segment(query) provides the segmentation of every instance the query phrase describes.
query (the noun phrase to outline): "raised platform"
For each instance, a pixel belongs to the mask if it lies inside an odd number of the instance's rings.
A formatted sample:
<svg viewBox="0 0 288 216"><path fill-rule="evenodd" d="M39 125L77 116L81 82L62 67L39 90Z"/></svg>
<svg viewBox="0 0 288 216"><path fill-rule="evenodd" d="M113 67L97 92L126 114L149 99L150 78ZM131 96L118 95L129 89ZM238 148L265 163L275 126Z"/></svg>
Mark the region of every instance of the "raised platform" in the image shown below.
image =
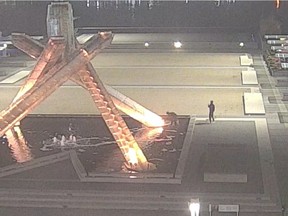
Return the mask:
<svg viewBox="0 0 288 216"><path fill-rule="evenodd" d="M177 127L168 125L164 127L164 131L160 136L155 139L139 143L149 162L153 163L157 166L157 170L151 170L143 172L136 172L128 171L124 165L125 160L110 134L101 116L86 116L81 115L77 116L36 116L32 115L25 118L21 123L21 128L27 143L33 148L37 149L33 160L25 163L12 165L12 167L3 168L3 173L0 169L0 177L46 165L48 160L49 164L54 157L58 158L58 152L71 150L68 155L79 179L81 182L140 183L148 183L181 184L186 164L189 157L189 151L195 122L195 118L187 116L179 116L178 118L180 123ZM46 145L54 136L62 136L68 133L68 125L73 124L73 132L79 141L72 147L59 146L44 148L36 144L40 142ZM142 127L140 123L127 116L124 116L125 121L137 139L137 132L141 131ZM26 151L31 152L28 146ZM25 152L21 152L17 154L25 154ZM41 157L43 154L49 156ZM12 170L13 172L6 172Z"/></svg>
<svg viewBox="0 0 288 216"><path fill-rule="evenodd" d="M244 103L244 109L245 115L263 115L265 114L265 110L262 95L262 93L244 93L243 99Z"/></svg>
<svg viewBox="0 0 288 216"><path fill-rule="evenodd" d="M170 145L177 146L181 147L181 152L177 160L177 164L173 165L173 161L164 161L169 164L176 167L175 171L169 173L169 172L164 173L155 171L139 173L133 172L127 172L129 173L121 172L115 172L111 171L101 172L93 171L88 173L86 168L83 165L80 160L75 151L70 152L70 157L74 168L81 182L109 182L138 183L143 183L147 184L151 183L170 184L181 184L184 173L184 170L189 154L190 145L195 123L195 118L191 118L188 125L187 132L185 132L185 138L183 144L179 143L175 143L172 139ZM174 152L170 150L171 154ZM174 148L176 152L178 150Z"/></svg>
<svg viewBox="0 0 288 216"><path fill-rule="evenodd" d="M257 75L255 70L251 70L251 69L249 70L242 70L241 74L242 80L242 84L245 85L257 85L258 83Z"/></svg>
<svg viewBox="0 0 288 216"><path fill-rule="evenodd" d="M280 206L274 168L267 162L273 158L266 119L264 118L217 118L214 124L206 124L203 119L197 118L194 131L194 137L192 142L191 153L190 171L191 175L197 173L198 177L192 178L194 189L201 191L200 199L202 203L214 205L219 204L232 205L236 205L240 204L241 213L262 211L265 212L270 208L269 212L273 215L278 215ZM207 215L209 214L207 209Z"/></svg>
<svg viewBox="0 0 288 216"><path fill-rule="evenodd" d="M239 57L240 61L240 65L243 66L253 66L254 62L253 64L253 59L251 55L249 54L246 54L242 55Z"/></svg>
<svg viewBox="0 0 288 216"><path fill-rule="evenodd" d="M73 150L69 152L55 154L32 161L33 166L18 165L18 171L11 166L16 172L8 173L0 178L0 186L5 189L0 192L3 197L0 202L0 206L16 206L13 200L21 198L21 207L49 206L55 208L84 208L96 210L103 209L139 209L143 210L160 209L174 211L184 209L191 198L199 198L203 207L201 214L208 215L208 204L239 205L242 213L247 212L251 214L259 211L272 213L277 216L281 213L280 208L274 170L269 161L273 159L266 120L262 118L242 118L236 119L222 118L216 118L216 122L212 124L207 123L206 119L202 119L193 117L185 131L174 141L178 142L183 134L184 146L178 146L181 153L174 178L164 173L125 173L114 172L106 173L100 173L95 170L88 173L85 167L88 157L83 160L83 152ZM93 133L97 132L106 136L99 117L97 122L79 118L74 119L70 116L66 118L53 118L45 123L41 118L37 121L26 121L21 124L25 129L30 145L34 144L34 154L36 146L40 147L41 138L49 136L50 130L57 131L69 122L77 122L87 126L80 132ZM99 150L98 154L90 154L94 159L103 154ZM181 171L181 183L177 177L177 169ZM167 156L175 153L166 150L162 152ZM172 147L176 144L170 143L166 148ZM58 158L57 163L49 163ZM99 166L95 160L94 168ZM167 166L174 166L168 161ZM34 135L37 139L31 140ZM112 202L122 203L117 205ZM11 170L8 166L5 170Z"/></svg>

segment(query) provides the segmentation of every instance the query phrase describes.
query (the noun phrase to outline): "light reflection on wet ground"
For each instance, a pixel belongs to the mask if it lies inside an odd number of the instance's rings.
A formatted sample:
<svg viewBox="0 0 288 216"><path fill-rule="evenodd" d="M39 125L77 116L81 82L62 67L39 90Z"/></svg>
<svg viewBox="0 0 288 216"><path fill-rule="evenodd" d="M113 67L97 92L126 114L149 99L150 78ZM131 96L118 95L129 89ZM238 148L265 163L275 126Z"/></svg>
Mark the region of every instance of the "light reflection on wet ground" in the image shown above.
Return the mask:
<svg viewBox="0 0 288 216"><path fill-rule="evenodd" d="M27 143L20 128L21 127L16 126L13 130L9 130L6 134L7 142L8 140L8 145L11 151L12 156L15 161L19 163L21 163L29 161L34 158L33 157L30 148Z"/></svg>
<svg viewBox="0 0 288 216"><path fill-rule="evenodd" d="M101 117L97 116L48 116L44 117L28 116L21 122L22 136L20 130L17 130L18 138L7 134L9 144L5 143L1 145L0 149L1 153L0 166L2 167L17 162L21 163L32 159L57 153L64 150L70 149L70 147L61 146L61 137L65 136L67 140L72 139L69 135L74 134L76 140L77 146L71 147L77 150L79 158L87 171L92 172L118 172L122 169L124 158ZM180 118L180 125L176 127L167 126L161 135L152 140L138 142L142 149L148 160L157 165L157 172L163 172L167 173L174 172L180 154L188 124L189 118ZM140 123L128 117L123 117L134 136L138 133L145 131ZM49 151L42 151L43 143L52 143L57 136L60 144L50 148Z"/></svg>

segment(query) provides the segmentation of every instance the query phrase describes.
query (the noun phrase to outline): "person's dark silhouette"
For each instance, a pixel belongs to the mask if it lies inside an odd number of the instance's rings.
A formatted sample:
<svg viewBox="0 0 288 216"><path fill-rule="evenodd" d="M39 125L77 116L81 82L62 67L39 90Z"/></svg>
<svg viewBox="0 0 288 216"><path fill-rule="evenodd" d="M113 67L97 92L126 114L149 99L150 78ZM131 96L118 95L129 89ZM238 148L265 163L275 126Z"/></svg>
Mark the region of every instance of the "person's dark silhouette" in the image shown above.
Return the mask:
<svg viewBox="0 0 288 216"><path fill-rule="evenodd" d="M177 126L179 124L177 116L178 115L174 112L168 112L167 110L166 115L167 113L168 117L171 122L171 126Z"/></svg>
<svg viewBox="0 0 288 216"><path fill-rule="evenodd" d="M210 104L208 104L209 112L209 120L210 124L212 119L214 122L214 116L215 106L213 102L213 99L212 101L211 99Z"/></svg>

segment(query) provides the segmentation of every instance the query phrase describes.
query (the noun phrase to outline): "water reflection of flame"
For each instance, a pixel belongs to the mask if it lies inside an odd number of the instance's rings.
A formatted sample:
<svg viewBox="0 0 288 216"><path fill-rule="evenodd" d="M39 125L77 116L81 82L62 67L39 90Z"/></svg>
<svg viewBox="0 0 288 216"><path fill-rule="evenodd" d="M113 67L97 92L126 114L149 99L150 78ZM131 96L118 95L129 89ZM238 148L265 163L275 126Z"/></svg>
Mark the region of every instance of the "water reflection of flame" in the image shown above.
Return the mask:
<svg viewBox="0 0 288 216"><path fill-rule="evenodd" d="M31 152L30 148L29 148L20 128L16 126L14 129L9 130L6 132L6 136L8 141L9 149L10 147L13 158L19 163L22 163L30 160L33 158Z"/></svg>
<svg viewBox="0 0 288 216"><path fill-rule="evenodd" d="M135 138L137 142L150 141L152 141L157 137L163 132L163 128L161 127L157 127L159 128L143 128L140 130L135 134Z"/></svg>

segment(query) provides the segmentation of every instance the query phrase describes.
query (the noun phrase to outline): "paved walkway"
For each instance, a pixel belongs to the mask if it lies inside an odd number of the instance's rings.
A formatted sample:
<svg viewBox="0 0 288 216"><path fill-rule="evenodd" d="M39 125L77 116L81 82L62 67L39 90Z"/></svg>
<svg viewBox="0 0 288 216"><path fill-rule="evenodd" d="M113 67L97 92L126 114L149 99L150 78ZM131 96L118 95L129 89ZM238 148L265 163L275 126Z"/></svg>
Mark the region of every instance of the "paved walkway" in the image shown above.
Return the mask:
<svg viewBox="0 0 288 216"><path fill-rule="evenodd" d="M22 70L18 72L11 76L7 77L7 78L2 80L0 83L3 84L12 84L18 82L18 81L23 79L28 76L28 75L30 72L30 70Z"/></svg>
<svg viewBox="0 0 288 216"><path fill-rule="evenodd" d="M241 86L241 69L239 66L239 54L192 54L174 53L170 54L166 53L162 54L125 53L121 54L109 53L102 53L93 60L95 68L99 67L99 74L103 79L104 82L112 85L118 90L154 112L161 114L165 114L167 110L172 110L179 114L188 114L207 115L207 105L210 100L214 100L216 104L216 115L221 116L244 116L242 97L245 92L251 92L251 88ZM57 113L94 114L99 113L86 91L79 87L73 86L65 86L58 90L32 112L36 114L42 113L53 114ZM0 108L3 109L8 105L16 93L18 87L12 86L5 86L5 91L0 91ZM129 64L126 63L129 58Z"/></svg>
<svg viewBox="0 0 288 216"><path fill-rule="evenodd" d="M220 122L234 121L240 122L247 121L255 122L256 137L250 139L258 143L259 153L259 161L263 177L263 183L264 191L259 193L260 198L254 194L246 196L242 194L244 199L253 197L253 202L260 202L256 205L261 205L262 198L272 205L276 212L273 216L279 214L279 200L277 200L277 192L273 167L273 156L268 132L273 131L268 117L268 131L265 114L262 118L253 115L249 116L244 115L243 96L245 92L257 92L262 91L261 86L255 85L241 86L241 69L239 59L240 53L176 53L143 53L139 49L136 54L132 52L118 53L109 52L100 54L92 62L99 74L106 83L110 84L120 91L156 113L164 114L168 111L174 111L180 114L195 114L205 122L208 110L207 106L210 100L214 100L216 107L216 123L208 126L213 127L219 125L218 130L224 130ZM78 114L82 113L93 114L98 113L87 92L79 87L69 83L58 90L33 111L33 113L66 114ZM205 130L201 131L200 141L205 138L224 143L242 140L249 144L245 126L237 137L223 131L224 135L220 136L216 134L207 134ZM5 108L13 98L17 91L18 85L0 85L0 109ZM277 120L267 103L265 108L275 121ZM205 204L211 203L216 200L215 196L211 195ZM280 127L277 121L274 135L276 140L276 132ZM225 198L225 203L230 201L231 197L229 193ZM286 130L281 124L282 129L279 133L283 135ZM232 125L230 130L238 132ZM258 206L258 211L263 210Z"/></svg>
<svg viewBox="0 0 288 216"><path fill-rule="evenodd" d="M287 144L288 136L288 123L281 123L279 117L279 113L288 113L287 108L281 99L282 97L281 90L286 89L288 87L282 88L277 88L277 78L271 76L266 66L262 57L263 56L255 55L253 57L256 70L259 77L259 82L262 87L263 99L266 112L266 117L268 125L269 134L274 156L273 164L276 170L276 174L280 191L282 203L287 209L288 203L288 177L287 173L288 167L288 148ZM267 99L270 97L274 97L277 99L276 102L272 103ZM287 210L285 215L288 215Z"/></svg>

